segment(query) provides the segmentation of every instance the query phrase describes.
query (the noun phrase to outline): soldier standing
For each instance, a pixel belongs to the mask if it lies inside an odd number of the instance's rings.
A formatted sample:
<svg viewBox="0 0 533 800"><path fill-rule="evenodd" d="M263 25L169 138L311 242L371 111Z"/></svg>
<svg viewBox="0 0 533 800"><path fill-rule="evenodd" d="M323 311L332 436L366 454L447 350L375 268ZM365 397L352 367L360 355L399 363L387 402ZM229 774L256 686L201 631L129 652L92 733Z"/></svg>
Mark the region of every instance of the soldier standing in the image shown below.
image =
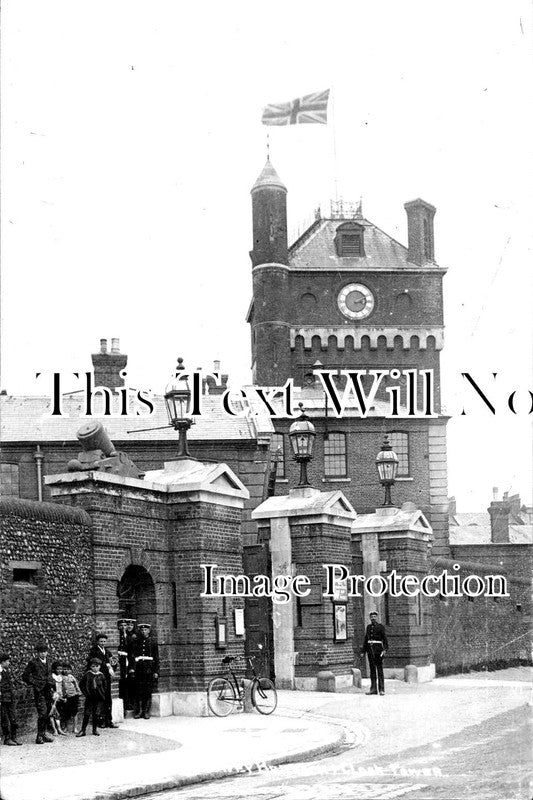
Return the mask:
<svg viewBox="0 0 533 800"><path fill-rule="evenodd" d="M52 699L55 683L52 677L51 665L47 658L48 652L47 645L41 644L36 647L37 656L27 664L21 679L33 688L35 705L37 713L37 735L36 744L49 743L54 741L46 732L48 718L52 704Z"/></svg>
<svg viewBox="0 0 533 800"><path fill-rule="evenodd" d="M108 637L104 632L96 635L95 643L91 648L88 655L86 669L90 671L90 664L91 660L98 659L101 663L101 671L105 681L105 698L103 702L103 723L102 727L109 728L119 728L112 721L111 679L114 674L112 663L114 658L111 652L105 645Z"/></svg>
<svg viewBox="0 0 533 800"><path fill-rule="evenodd" d="M158 680L159 666L159 657L157 640L151 634L151 624L141 622L138 626L139 632L139 637L133 641L131 646L132 662L130 669L135 674L135 708L134 719L142 718L150 719L151 700L154 683Z"/></svg>
<svg viewBox="0 0 533 800"><path fill-rule="evenodd" d="M372 695L384 695L383 657L388 648L388 642L384 626L378 622L378 616L377 612L370 612L370 623L366 628L366 632L361 654L362 658L367 653L369 663L371 683L370 690L367 694Z"/></svg>
<svg viewBox="0 0 533 800"><path fill-rule="evenodd" d="M123 701L125 711L132 708L133 692L133 683L132 678L129 673L131 661L131 644L135 637L134 630L135 620L130 618L118 619L119 640L119 644L117 652L120 672L119 685L119 696Z"/></svg>

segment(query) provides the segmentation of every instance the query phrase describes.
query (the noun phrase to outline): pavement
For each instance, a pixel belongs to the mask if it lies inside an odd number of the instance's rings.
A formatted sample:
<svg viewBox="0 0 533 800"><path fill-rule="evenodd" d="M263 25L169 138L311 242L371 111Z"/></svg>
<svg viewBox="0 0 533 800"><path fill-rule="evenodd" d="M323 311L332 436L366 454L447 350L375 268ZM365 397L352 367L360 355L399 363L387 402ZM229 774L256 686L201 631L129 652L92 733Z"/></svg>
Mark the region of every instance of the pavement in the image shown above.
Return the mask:
<svg viewBox="0 0 533 800"><path fill-rule="evenodd" d="M345 693L279 692L278 708L272 716L236 712L225 718L200 718L170 717L141 720L128 719L116 730L102 729L99 737L56 737L52 744L36 746L33 737L25 737L23 747L0 747L2 769L0 785L3 800L118 800L236 775L252 775L278 765L312 759L324 754L352 747L356 760L381 757L409 748L429 745L498 714L528 703L531 670L522 669L440 678L428 684L413 685L394 680L386 681L386 697L368 697L360 690L349 690Z"/></svg>

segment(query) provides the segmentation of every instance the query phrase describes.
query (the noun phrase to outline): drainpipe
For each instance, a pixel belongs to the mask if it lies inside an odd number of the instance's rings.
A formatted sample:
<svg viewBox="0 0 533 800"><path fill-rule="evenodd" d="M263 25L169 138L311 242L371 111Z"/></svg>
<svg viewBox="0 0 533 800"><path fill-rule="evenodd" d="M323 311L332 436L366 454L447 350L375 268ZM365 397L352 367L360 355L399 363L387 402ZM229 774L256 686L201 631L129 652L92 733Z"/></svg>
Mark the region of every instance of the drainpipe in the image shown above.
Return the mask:
<svg viewBox="0 0 533 800"><path fill-rule="evenodd" d="M42 482L42 463L44 455L41 449L40 445L37 445L37 449L34 455L35 463L36 461L37 480L38 500L41 501L43 500Z"/></svg>

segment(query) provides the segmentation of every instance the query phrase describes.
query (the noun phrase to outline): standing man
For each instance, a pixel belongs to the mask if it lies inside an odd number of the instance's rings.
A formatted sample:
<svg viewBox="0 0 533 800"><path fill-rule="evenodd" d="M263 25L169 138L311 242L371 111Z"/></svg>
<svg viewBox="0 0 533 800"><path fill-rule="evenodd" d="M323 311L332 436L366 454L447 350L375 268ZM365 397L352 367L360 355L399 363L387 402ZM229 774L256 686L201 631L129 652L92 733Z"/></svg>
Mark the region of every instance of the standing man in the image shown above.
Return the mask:
<svg viewBox="0 0 533 800"><path fill-rule="evenodd" d="M112 662L115 660L110 650L105 646L108 638L104 632L96 635L95 643L91 648L88 655L86 669L90 671L91 660L98 659L101 663L101 671L105 681L105 698L103 702L103 723L102 727L109 728L119 728L112 721L111 679L114 674Z"/></svg>
<svg viewBox="0 0 533 800"><path fill-rule="evenodd" d="M45 733L52 704L52 698L55 687L55 683L52 677L51 665L48 659L48 647L44 643L36 647L36 657L28 663L22 676L24 682L33 688L35 705L37 713L37 731L36 744L49 743L55 741Z"/></svg>
<svg viewBox="0 0 533 800"><path fill-rule="evenodd" d="M133 707L133 681L132 677L129 673L131 663L131 649L132 641L136 638L134 632L134 628L136 620L129 618L118 619L119 643L117 652L120 672L119 685L119 696L123 701L124 707L124 711L129 710Z"/></svg>
<svg viewBox="0 0 533 800"><path fill-rule="evenodd" d="M138 626L139 632L139 637L133 641L131 649L132 657L132 664L129 670L134 671L135 679L135 708L134 719L142 718L150 719L151 699L154 683L158 680L159 666L159 657L157 640L151 634L151 624L141 622Z"/></svg>
<svg viewBox="0 0 533 800"><path fill-rule="evenodd" d="M378 616L377 612L370 612L370 623L366 628L366 632L361 654L362 658L367 653L369 663L371 683L370 690L367 694L372 695L384 695L383 658L388 648L388 642L384 626L378 622ZM377 686L376 683L376 672L377 674Z"/></svg>
<svg viewBox="0 0 533 800"><path fill-rule="evenodd" d="M4 737L4 744L10 746L19 745L23 744L17 740L16 736L18 727L16 714L14 680L10 667L10 657L8 653L0 653L0 713L2 733Z"/></svg>

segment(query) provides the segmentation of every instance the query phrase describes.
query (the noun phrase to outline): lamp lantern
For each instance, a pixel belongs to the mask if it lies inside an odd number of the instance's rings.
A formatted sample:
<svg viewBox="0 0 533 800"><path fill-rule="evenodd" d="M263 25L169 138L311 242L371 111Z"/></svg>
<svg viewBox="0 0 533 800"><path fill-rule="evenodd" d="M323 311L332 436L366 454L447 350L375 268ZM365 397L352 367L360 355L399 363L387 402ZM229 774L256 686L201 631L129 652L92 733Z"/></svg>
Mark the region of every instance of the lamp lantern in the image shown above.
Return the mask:
<svg viewBox="0 0 533 800"><path fill-rule="evenodd" d="M300 477L298 487L309 487L307 472L307 465L312 457L316 433L314 426L306 415L303 408L303 404L299 403L301 415L291 426L289 430L289 437L293 454L294 460L300 464Z"/></svg>
<svg viewBox="0 0 533 800"><path fill-rule="evenodd" d="M189 416L191 405L191 392L188 382L187 375L181 376L180 373L184 371L183 359L178 357L175 379L170 382L166 388L164 397L170 424L175 430L179 431L178 452L176 459L191 459L188 449L187 433L194 421Z"/></svg>
<svg viewBox="0 0 533 800"><path fill-rule="evenodd" d="M399 459L397 455L393 450L387 435L385 435L382 447L376 458L376 465L380 481L385 489L385 493L384 506L392 506L391 492L391 488L394 484L397 476Z"/></svg>

